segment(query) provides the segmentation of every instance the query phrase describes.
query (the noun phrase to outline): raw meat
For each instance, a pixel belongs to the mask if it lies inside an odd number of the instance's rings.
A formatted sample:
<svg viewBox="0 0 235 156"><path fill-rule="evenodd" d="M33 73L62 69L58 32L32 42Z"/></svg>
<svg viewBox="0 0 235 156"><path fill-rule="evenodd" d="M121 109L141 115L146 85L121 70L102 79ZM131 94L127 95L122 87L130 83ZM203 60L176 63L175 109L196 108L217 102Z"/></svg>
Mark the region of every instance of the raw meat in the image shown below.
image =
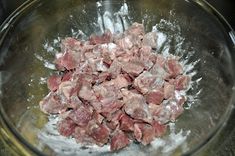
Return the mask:
<svg viewBox="0 0 235 156"><path fill-rule="evenodd" d="M168 122L174 122L183 111L183 106L186 100L185 95L179 95L179 92L186 90L190 83L190 76L184 75L183 67L180 63L178 57L174 56L165 57L155 51L158 47L157 42L157 32L149 32L145 34L143 25L138 23L134 23L122 34L113 34L108 30L102 35L91 35L88 41L82 41L69 37L63 40L61 44L61 51L56 56L55 63L60 75L54 74L48 78L47 83L50 93L39 102L40 108L44 113L51 114L58 114L62 118L58 123L58 130L60 134L67 137L71 136L84 145L89 144L97 144L99 147L109 143L111 151L119 150L129 145L134 140L146 145L150 144L156 137L160 137L166 133Z"/></svg>

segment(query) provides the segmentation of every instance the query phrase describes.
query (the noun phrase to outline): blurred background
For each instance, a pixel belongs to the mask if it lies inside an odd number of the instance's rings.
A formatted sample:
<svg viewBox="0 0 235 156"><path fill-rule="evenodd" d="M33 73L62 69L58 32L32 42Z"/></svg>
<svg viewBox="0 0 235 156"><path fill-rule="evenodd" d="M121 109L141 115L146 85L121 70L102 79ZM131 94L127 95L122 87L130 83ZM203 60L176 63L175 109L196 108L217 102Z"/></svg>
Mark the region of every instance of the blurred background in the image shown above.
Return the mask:
<svg viewBox="0 0 235 156"><path fill-rule="evenodd" d="M222 156L234 156L235 154L235 111L233 111L233 113L229 121L226 126L222 131L220 136L219 136L217 141L221 144L221 149L218 149L217 154L215 155ZM215 7L227 20L233 28L235 31L235 0L206 0ZM20 5L27 0L0 0L0 25L4 20L4 19L8 17L10 13L11 13ZM0 156L4 155L8 155L0 141Z"/></svg>
<svg viewBox="0 0 235 156"><path fill-rule="evenodd" d="M211 4L226 18L233 28L234 30L235 28L235 0L206 0ZM0 23L13 11L21 4L27 0L0 0Z"/></svg>

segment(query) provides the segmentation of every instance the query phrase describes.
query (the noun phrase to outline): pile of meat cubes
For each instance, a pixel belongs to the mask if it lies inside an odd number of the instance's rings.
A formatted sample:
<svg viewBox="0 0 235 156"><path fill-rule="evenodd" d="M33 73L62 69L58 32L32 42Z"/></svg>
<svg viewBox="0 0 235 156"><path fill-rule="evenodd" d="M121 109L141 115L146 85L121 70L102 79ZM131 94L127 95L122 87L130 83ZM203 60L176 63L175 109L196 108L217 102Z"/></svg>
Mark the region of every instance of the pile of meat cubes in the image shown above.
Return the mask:
<svg viewBox="0 0 235 156"><path fill-rule="evenodd" d="M110 144L110 150L118 150L127 146L134 141L147 145L157 137L161 136L165 133L167 128L166 123L173 121L184 111L183 106L186 100L186 97L178 93L187 89L190 82L190 77L183 74L183 66L178 62L178 57L171 55L164 57L156 52L158 35L156 32L145 33L143 24L133 23L124 33L114 34L107 30L103 35L91 35L88 41L82 41L71 38L65 38L61 44L61 52L56 55L55 63L59 73L48 77L47 84L50 92L40 103L40 107L42 111L48 114L59 114L61 119L58 125L58 130L61 135L66 136L71 136L84 145L91 144L96 144L101 147L106 144Z"/></svg>

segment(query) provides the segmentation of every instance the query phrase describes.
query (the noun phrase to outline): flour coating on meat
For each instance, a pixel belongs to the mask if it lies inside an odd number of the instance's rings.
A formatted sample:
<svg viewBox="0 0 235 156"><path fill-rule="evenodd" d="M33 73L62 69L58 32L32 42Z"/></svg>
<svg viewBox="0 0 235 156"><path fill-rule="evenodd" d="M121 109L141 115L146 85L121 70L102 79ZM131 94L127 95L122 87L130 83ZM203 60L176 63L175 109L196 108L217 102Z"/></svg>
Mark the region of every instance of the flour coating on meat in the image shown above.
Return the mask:
<svg viewBox="0 0 235 156"><path fill-rule="evenodd" d="M121 34L114 34L107 29L103 35L98 35L92 34L86 42L69 37L64 39L61 43L61 52L56 55L55 64L58 70L62 74L50 76L47 81L50 92L39 104L42 111L48 114L58 114L62 117L57 126L59 133L64 136L71 136L84 145L89 144L95 144L99 146L103 146L110 143L110 150L118 150L127 146L134 140L145 145L150 144L156 137L160 137L165 134L167 127L166 123L175 121L184 111L183 106L186 100L186 96L182 95L176 95L175 92L187 90L190 82L190 76L184 74L183 67L180 63L178 57L171 55L166 57L157 53L158 32L151 32L145 33L143 24L133 23L128 29Z"/></svg>

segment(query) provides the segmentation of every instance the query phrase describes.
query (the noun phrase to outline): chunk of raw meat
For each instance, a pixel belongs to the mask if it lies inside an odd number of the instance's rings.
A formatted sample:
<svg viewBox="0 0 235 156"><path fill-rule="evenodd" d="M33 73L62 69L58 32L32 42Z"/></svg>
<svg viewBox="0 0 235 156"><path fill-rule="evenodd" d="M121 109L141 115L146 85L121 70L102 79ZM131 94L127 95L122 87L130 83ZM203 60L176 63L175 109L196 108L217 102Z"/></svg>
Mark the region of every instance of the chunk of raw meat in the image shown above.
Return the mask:
<svg viewBox="0 0 235 156"><path fill-rule="evenodd" d="M73 72L66 71L68 72L64 73L63 77L62 75L62 80L60 81L65 82L63 81L68 81L72 78Z"/></svg>
<svg viewBox="0 0 235 156"><path fill-rule="evenodd" d="M61 83L60 83L58 91L58 93L63 94L67 99L71 99L70 98L73 92L74 87L75 89L75 84L73 82L69 81L65 81Z"/></svg>
<svg viewBox="0 0 235 156"><path fill-rule="evenodd" d="M81 126L86 126L88 123L92 118L92 112L91 112L82 106L78 108L77 109L70 112L69 117L71 119L78 125Z"/></svg>
<svg viewBox="0 0 235 156"><path fill-rule="evenodd" d="M74 95L70 96L70 97L67 103L67 107L70 108L76 109L83 104L81 100L79 99L77 95Z"/></svg>
<svg viewBox="0 0 235 156"><path fill-rule="evenodd" d="M86 144L84 145L89 144L94 144L97 142L87 133L87 129L86 128L77 126L75 129L73 134L72 135L75 139L81 143Z"/></svg>
<svg viewBox="0 0 235 156"><path fill-rule="evenodd" d="M120 75L117 76L113 81L114 81L114 85L119 89L127 87L127 86L131 84L129 82L125 77L125 76L120 74Z"/></svg>
<svg viewBox="0 0 235 156"><path fill-rule="evenodd" d="M116 41L116 44L122 48L123 49L131 49L133 47L132 38L131 36L127 36L125 37L120 39Z"/></svg>
<svg viewBox="0 0 235 156"><path fill-rule="evenodd" d="M162 124L164 124L170 121L175 121L177 117L182 114L184 110L182 106L178 104L176 100L175 99L171 99L169 100L165 100L164 103L163 103L161 108L158 113L154 114L156 115L152 117L157 121Z"/></svg>
<svg viewBox="0 0 235 156"><path fill-rule="evenodd" d="M159 77L162 77L164 79L168 79L168 78L170 75L166 72L162 66L157 63L155 64L154 64L150 71L151 74L156 75Z"/></svg>
<svg viewBox="0 0 235 156"><path fill-rule="evenodd" d="M123 148L130 144L130 142L127 136L123 132L119 130L120 131L117 131L111 139L111 143L110 147L111 151L115 151Z"/></svg>
<svg viewBox="0 0 235 156"><path fill-rule="evenodd" d="M150 103L153 104L157 104L157 105L161 104L164 98L164 93L160 90L153 90L146 95L146 100L150 105Z"/></svg>
<svg viewBox="0 0 235 156"><path fill-rule="evenodd" d="M159 76L155 75L153 75L149 72L147 71L145 71L137 77L134 81L134 85L136 89L140 91L141 93L145 94L154 89L158 89L162 87L164 82L163 78Z"/></svg>
<svg viewBox="0 0 235 156"><path fill-rule="evenodd" d="M75 50L79 48L81 46L81 42L80 41L75 39L71 37L67 37L69 38L64 38L66 39L62 40L61 45L61 51L64 52L67 50L71 50L69 49L74 50Z"/></svg>
<svg viewBox="0 0 235 156"><path fill-rule="evenodd" d="M56 62L57 66L66 68L67 70L71 70L76 68L79 63L80 59L79 61L79 53L73 52L75 51L68 50L66 51L65 52L61 57L56 60Z"/></svg>
<svg viewBox="0 0 235 156"><path fill-rule="evenodd" d="M96 112L94 112L93 115L93 119L95 119L97 123L101 124L103 122L104 118L103 116Z"/></svg>
<svg viewBox="0 0 235 156"><path fill-rule="evenodd" d="M176 90L184 90L188 88L190 80L190 77L189 76L181 75L177 77L176 76L175 82L175 86Z"/></svg>
<svg viewBox="0 0 235 156"><path fill-rule="evenodd" d="M49 77L47 81L47 85L50 90L52 91L56 91L58 89L61 82L61 76L53 75Z"/></svg>
<svg viewBox="0 0 235 156"><path fill-rule="evenodd" d="M160 124L156 121L153 121L152 127L153 126L155 132L155 136L158 137L160 137L166 133L167 127L166 125Z"/></svg>
<svg viewBox="0 0 235 156"><path fill-rule="evenodd" d="M151 69L154 64L155 60L154 55L152 52L152 50L150 46L143 46L139 51L139 56L140 54L139 60L142 61L143 64L145 69L147 70Z"/></svg>
<svg viewBox="0 0 235 156"><path fill-rule="evenodd" d="M142 143L143 145L147 145L148 144L152 142L150 141L153 141L155 137L155 132L154 128L150 125L145 123L135 123L134 125L135 131L134 129L134 134L137 140L138 141Z"/></svg>
<svg viewBox="0 0 235 156"><path fill-rule="evenodd" d="M157 63L160 67L164 68L166 60L163 55L158 54L157 56L156 54L156 65Z"/></svg>
<svg viewBox="0 0 235 156"><path fill-rule="evenodd" d="M158 48L157 47L157 36L156 32L148 32L150 33L146 33L143 38L143 45L145 46L149 46L154 49Z"/></svg>
<svg viewBox="0 0 235 156"><path fill-rule="evenodd" d="M115 59L112 63L109 69L108 68L108 72L112 75L112 78L118 77L116 76L121 73L122 64L117 60Z"/></svg>
<svg viewBox="0 0 235 156"><path fill-rule="evenodd" d="M39 105L41 110L45 113L50 114L56 114L62 112L64 112L66 110L66 106L65 104L60 102L60 97L54 93L52 92L51 92L41 101L40 101Z"/></svg>
<svg viewBox="0 0 235 156"><path fill-rule="evenodd" d="M79 94L79 97L87 101L92 101L96 99L94 92L89 86L85 85L84 85L81 87L81 91L80 89L78 96Z"/></svg>
<svg viewBox="0 0 235 156"><path fill-rule="evenodd" d="M120 122L120 129L124 131L133 131L134 129L134 123L133 119L129 117L130 116L123 114L125 115L122 115Z"/></svg>
<svg viewBox="0 0 235 156"><path fill-rule="evenodd" d="M73 134L75 130L76 125L77 126L74 122L74 121L68 118L67 118L63 120L58 123L58 130L60 134L67 137Z"/></svg>
<svg viewBox="0 0 235 156"><path fill-rule="evenodd" d="M167 60L166 63L166 69L167 71L170 75L170 77L174 78L183 73L183 69L181 65L178 61L178 60L171 58Z"/></svg>
<svg viewBox="0 0 235 156"><path fill-rule="evenodd" d="M123 98L124 104L124 109L127 114L136 119L138 119L146 122L150 122L152 121L152 117L148 109L148 105L147 105L143 96L142 95L133 93L127 90L123 89L122 92L124 96Z"/></svg>
<svg viewBox="0 0 235 156"><path fill-rule="evenodd" d="M102 113L106 113L108 115L115 112L116 111L120 109L123 105L124 104L120 101L116 100L117 101L106 102L108 103L103 102L103 104L101 101L101 111Z"/></svg>
<svg viewBox="0 0 235 156"><path fill-rule="evenodd" d="M104 144L108 142L110 130L103 124L100 125L92 123L90 125L89 123L87 134L88 132L88 135L92 137L96 142L99 146L103 146Z"/></svg>
<svg viewBox="0 0 235 156"><path fill-rule="evenodd" d="M141 62L137 61L132 61L130 62L123 62L122 65L122 70L127 73L135 76L139 75L144 69L144 66Z"/></svg>
<svg viewBox="0 0 235 156"><path fill-rule="evenodd" d="M108 29L102 36L92 35L91 35L89 40L90 42L90 44L95 44L93 45L99 44L110 43L112 40L112 35L110 31Z"/></svg>
<svg viewBox="0 0 235 156"><path fill-rule="evenodd" d="M165 82L164 87L164 97L165 99L169 99L169 98L174 96L175 88L175 86L167 82Z"/></svg>

